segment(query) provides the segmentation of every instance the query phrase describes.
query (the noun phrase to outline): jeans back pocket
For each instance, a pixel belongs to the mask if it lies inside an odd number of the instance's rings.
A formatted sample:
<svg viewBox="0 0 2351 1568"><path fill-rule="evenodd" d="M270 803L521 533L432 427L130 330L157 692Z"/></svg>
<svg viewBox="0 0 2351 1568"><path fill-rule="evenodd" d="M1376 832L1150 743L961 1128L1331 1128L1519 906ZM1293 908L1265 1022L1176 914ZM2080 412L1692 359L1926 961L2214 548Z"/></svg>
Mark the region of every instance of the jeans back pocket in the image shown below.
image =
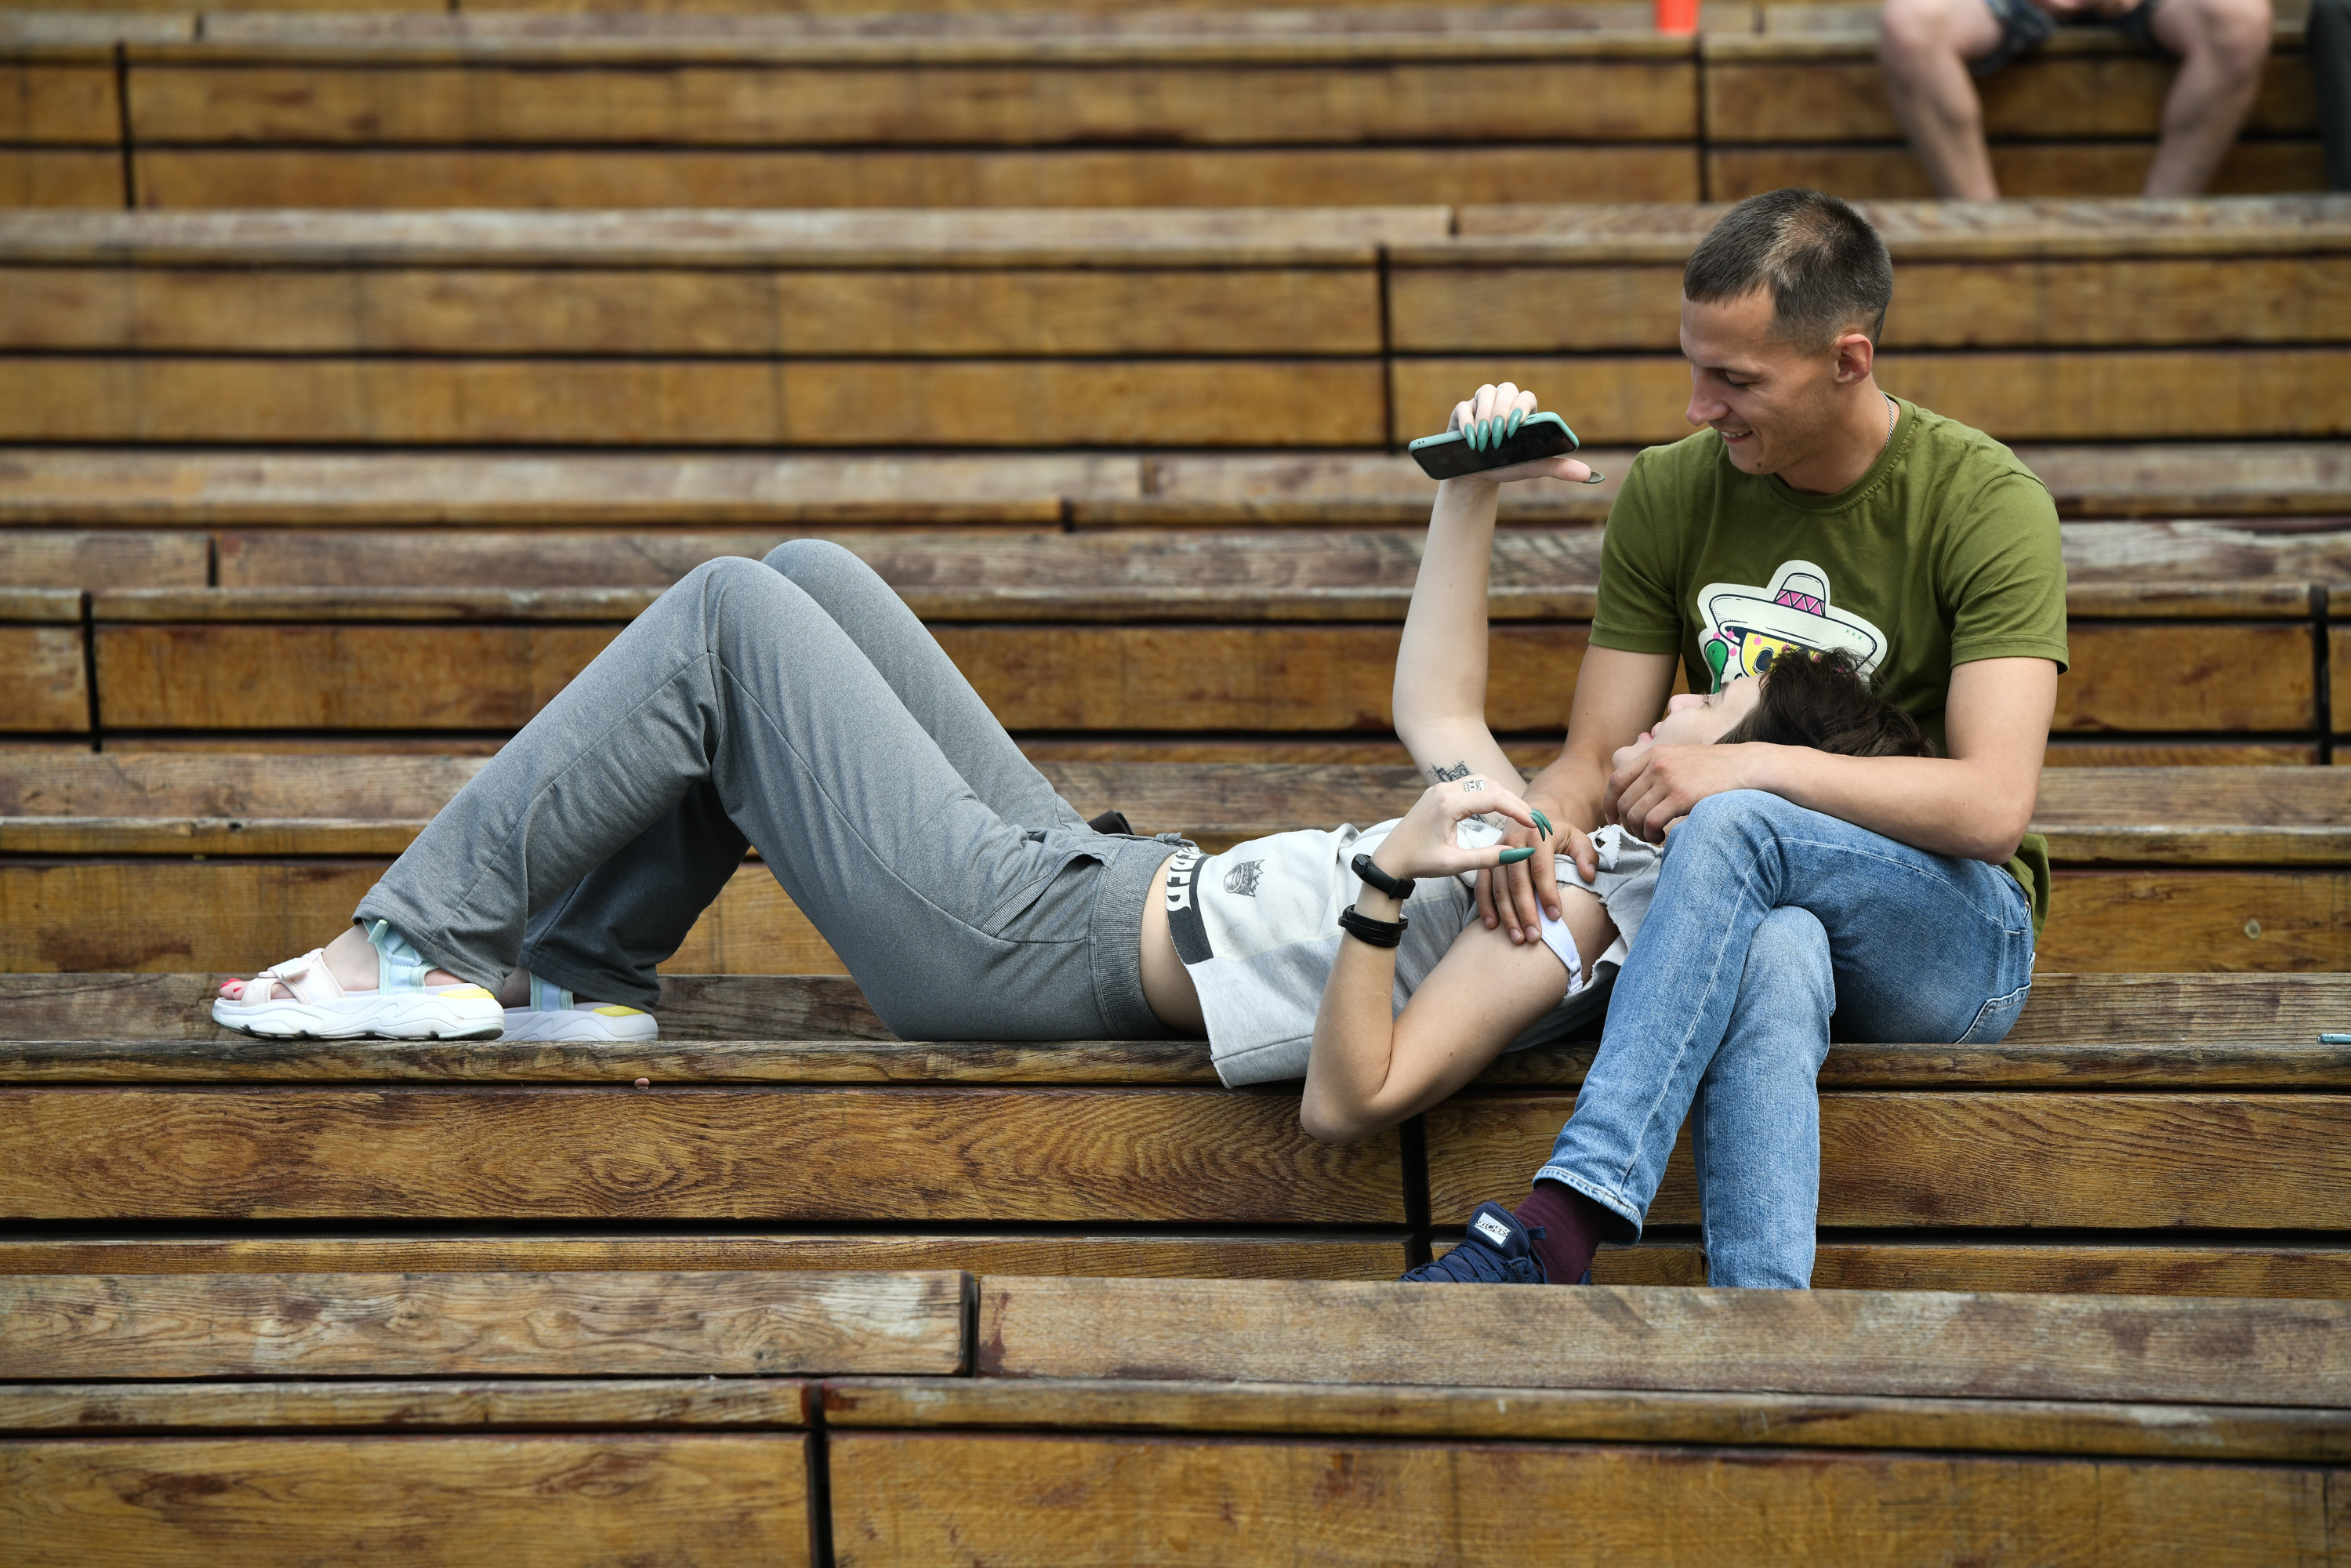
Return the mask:
<svg viewBox="0 0 2351 1568"><path fill-rule="evenodd" d="M2029 997L2032 982L2028 979L2024 985L2005 995L1988 999L1979 1010L1970 1027L1954 1044L1992 1043L2003 1040L2011 1030Z"/></svg>

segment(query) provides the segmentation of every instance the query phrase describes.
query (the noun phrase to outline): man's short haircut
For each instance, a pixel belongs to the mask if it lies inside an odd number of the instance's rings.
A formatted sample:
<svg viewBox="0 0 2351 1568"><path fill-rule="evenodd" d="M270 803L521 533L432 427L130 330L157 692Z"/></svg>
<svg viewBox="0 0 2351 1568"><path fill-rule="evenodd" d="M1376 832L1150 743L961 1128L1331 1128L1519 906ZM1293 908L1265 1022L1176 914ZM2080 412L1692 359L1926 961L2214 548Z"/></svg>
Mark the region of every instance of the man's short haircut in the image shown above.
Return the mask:
<svg viewBox="0 0 2351 1568"><path fill-rule="evenodd" d="M1859 328L1876 343L1894 289L1890 258L1877 232L1846 203L1820 192L1790 186L1750 197L1733 206L1705 237L1685 265L1684 296L1694 302L1717 303L1740 298L1761 285L1771 290L1774 335L1809 350L1824 348L1838 337Z"/></svg>

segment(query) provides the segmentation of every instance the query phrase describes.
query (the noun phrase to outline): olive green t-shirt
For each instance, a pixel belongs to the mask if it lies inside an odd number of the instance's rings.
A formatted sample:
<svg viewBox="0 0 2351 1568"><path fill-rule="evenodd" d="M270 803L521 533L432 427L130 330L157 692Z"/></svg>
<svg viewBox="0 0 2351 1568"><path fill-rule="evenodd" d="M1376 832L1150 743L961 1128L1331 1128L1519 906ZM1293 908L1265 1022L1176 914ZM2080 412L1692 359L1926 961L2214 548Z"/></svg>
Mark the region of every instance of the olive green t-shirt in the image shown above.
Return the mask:
<svg viewBox="0 0 2351 1568"><path fill-rule="evenodd" d="M1679 653L1695 691L1762 672L1783 649L1842 650L1851 654L1884 696L1916 717L1941 751L1949 672L1955 664L1993 657L2042 657L2067 666L2065 582L2055 507L2043 484L2006 448L1979 432L1897 399L1899 420L1884 451L1858 482L1837 495L1813 496L1735 468L1712 429L1637 455L1607 521L1592 643L1632 652ZM2050 878L2045 841L2030 833L2008 865L2029 896L2036 934L2046 919Z"/></svg>

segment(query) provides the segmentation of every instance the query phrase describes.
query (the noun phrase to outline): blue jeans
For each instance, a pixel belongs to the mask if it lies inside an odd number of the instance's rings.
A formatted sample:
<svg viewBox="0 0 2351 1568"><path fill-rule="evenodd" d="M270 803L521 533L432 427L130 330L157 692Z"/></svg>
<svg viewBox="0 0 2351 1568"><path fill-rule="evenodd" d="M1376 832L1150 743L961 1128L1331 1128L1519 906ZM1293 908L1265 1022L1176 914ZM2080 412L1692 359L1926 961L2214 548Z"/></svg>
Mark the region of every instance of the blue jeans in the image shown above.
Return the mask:
<svg viewBox="0 0 2351 1568"><path fill-rule="evenodd" d="M1704 799L1670 837L1654 902L1614 986L1600 1050L1550 1159L1537 1174L1582 1191L1625 1222L1615 1239L1635 1239L1685 1117L1690 1117L1711 1285L1807 1289L1814 1256L1820 1158L1816 1075L1828 1049L1833 1013L1842 1040L1911 1042L1995 1041L2006 1036L2029 991L2033 952L2029 904L2022 888L2003 868L1922 852L1768 793L1743 789Z"/></svg>

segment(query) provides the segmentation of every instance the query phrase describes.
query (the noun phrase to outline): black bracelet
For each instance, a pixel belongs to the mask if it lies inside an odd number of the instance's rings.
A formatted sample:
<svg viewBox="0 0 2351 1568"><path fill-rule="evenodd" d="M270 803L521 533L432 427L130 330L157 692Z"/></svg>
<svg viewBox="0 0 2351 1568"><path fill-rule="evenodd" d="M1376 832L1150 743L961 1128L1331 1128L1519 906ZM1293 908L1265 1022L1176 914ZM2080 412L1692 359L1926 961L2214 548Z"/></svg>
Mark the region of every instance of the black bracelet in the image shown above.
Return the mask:
<svg viewBox="0 0 2351 1568"><path fill-rule="evenodd" d="M1383 921L1360 914L1352 904L1342 911L1338 923L1343 930L1373 946L1390 949L1399 946L1409 922L1402 916L1394 921Z"/></svg>
<svg viewBox="0 0 2351 1568"><path fill-rule="evenodd" d="M1384 871L1367 854L1358 853L1352 860L1351 868L1354 874L1366 884L1401 903L1409 900L1416 887L1414 879L1395 877Z"/></svg>

